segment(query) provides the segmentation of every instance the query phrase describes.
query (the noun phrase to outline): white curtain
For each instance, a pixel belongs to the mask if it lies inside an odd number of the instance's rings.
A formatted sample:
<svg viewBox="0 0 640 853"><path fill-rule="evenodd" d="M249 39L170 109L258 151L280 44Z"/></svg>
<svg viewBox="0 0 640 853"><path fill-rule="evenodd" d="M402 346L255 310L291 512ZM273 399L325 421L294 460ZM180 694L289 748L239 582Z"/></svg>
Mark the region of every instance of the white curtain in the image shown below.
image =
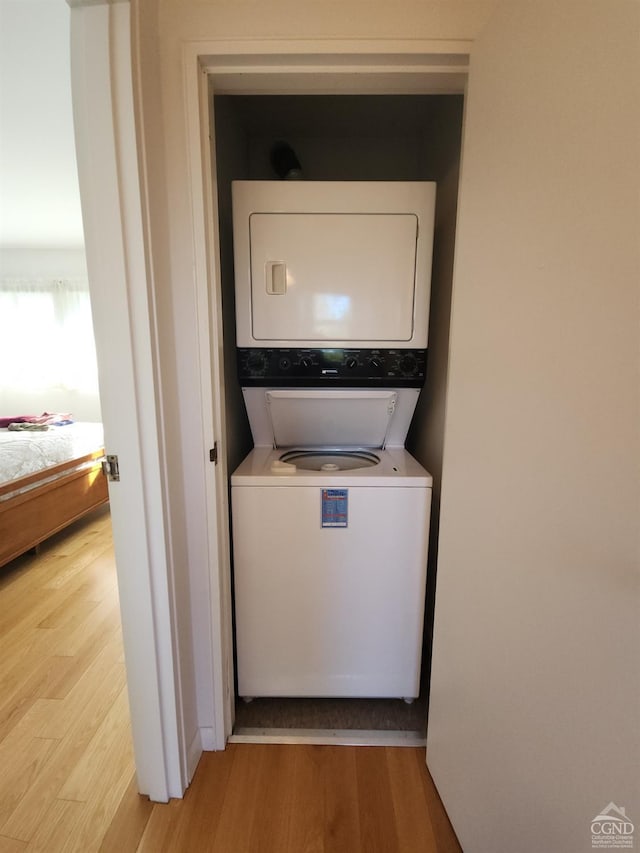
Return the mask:
<svg viewBox="0 0 640 853"><path fill-rule="evenodd" d="M0 283L0 385L5 390L44 392L44 399L48 390L63 390L98 394L97 368L88 285L86 279L44 280L3 279Z"/></svg>

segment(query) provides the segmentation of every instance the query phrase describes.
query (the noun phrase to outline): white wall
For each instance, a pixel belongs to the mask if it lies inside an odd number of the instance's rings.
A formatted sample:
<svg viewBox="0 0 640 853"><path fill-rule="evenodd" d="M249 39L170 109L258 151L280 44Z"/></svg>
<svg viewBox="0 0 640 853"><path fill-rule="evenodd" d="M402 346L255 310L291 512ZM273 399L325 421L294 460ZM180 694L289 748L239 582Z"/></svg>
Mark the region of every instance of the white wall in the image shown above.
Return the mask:
<svg viewBox="0 0 640 853"><path fill-rule="evenodd" d="M83 247L83 234L73 132L70 80L69 31L70 11L64 0L1 0L0 10L0 247Z"/></svg>
<svg viewBox="0 0 640 853"><path fill-rule="evenodd" d="M69 29L70 11L64 0L0 0L0 279L86 279L87 275L74 140L71 101ZM10 388L0 377L0 412L6 416L47 411L71 412L76 420L101 421L98 387L81 391L60 388L40 390Z"/></svg>
<svg viewBox="0 0 640 853"><path fill-rule="evenodd" d="M589 3L578 6L545 2L502 6L473 49L467 105L454 285L431 703L428 734L428 764L465 851L577 851L591 850L590 821L612 800L640 827L638 536L640 481L638 346L640 95L639 6L634 3Z"/></svg>

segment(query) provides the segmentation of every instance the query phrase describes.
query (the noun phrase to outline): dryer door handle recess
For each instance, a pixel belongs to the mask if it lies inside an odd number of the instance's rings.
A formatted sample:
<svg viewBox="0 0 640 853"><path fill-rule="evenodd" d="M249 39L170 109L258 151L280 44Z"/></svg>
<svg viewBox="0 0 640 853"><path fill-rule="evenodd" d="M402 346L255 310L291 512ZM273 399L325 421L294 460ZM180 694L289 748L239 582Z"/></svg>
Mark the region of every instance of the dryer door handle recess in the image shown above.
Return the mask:
<svg viewBox="0 0 640 853"><path fill-rule="evenodd" d="M266 291L270 295L282 295L286 294L287 288L287 273L285 261L270 261L265 264Z"/></svg>

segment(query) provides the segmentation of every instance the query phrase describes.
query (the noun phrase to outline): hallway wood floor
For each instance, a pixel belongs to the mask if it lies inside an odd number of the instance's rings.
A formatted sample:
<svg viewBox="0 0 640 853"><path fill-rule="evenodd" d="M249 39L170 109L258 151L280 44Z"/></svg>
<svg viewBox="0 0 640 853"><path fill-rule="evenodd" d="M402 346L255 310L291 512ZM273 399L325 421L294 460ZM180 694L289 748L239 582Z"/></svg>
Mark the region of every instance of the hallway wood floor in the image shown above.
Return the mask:
<svg viewBox="0 0 640 853"><path fill-rule="evenodd" d="M231 744L224 752L204 754L184 799L158 805L137 794L131 745L115 571L108 511L101 511L43 544L39 554L22 557L0 570L0 818L0 853L40 852L47 853L137 853L350 853L452 853L460 849L424 763L423 749Z"/></svg>

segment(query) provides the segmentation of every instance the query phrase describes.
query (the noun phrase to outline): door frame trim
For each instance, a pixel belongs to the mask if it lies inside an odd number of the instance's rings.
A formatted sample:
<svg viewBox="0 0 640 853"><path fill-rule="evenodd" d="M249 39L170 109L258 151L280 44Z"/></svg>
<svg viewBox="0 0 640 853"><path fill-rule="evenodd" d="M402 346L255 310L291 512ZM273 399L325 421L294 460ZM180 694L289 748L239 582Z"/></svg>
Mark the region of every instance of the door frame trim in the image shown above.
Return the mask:
<svg viewBox="0 0 640 853"><path fill-rule="evenodd" d="M202 729L204 749L223 749L232 731L234 719L234 678L230 575L230 554L229 511L225 457L224 376L222 357L222 322L219 235L216 182L212 159L215 154L215 120L212 101L213 93L256 94L319 94L318 77L324 94L465 94L472 41L418 40L350 40L216 39L185 42L182 57L191 211L194 230L195 276L198 306L197 332L201 357L201 395L204 402L203 421L220 440L222 462L216 466L216 483L207 481L207 507L209 550L210 625L214 719L210 728Z"/></svg>

